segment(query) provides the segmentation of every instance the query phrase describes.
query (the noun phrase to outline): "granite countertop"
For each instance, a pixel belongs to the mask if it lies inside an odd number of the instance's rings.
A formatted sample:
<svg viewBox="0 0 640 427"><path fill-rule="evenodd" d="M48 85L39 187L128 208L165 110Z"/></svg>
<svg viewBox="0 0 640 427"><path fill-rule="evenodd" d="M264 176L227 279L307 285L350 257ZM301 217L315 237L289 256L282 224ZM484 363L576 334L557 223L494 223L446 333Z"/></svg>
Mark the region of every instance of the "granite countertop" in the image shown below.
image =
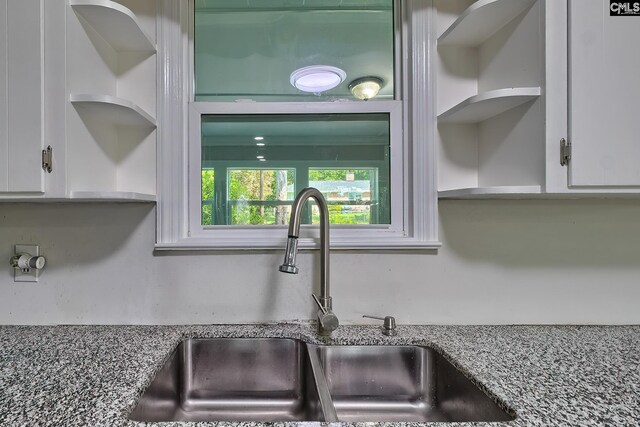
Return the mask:
<svg viewBox="0 0 640 427"><path fill-rule="evenodd" d="M452 423L456 426L640 426L640 326L400 326L396 337L384 337L376 326L341 326L330 341L334 344L421 344L432 345L465 371L475 381L487 387L496 398L515 410L518 418L508 423ZM268 325L154 326L0 326L0 426L99 426L120 427L163 426L255 426L259 423L141 423L128 420L128 415L151 380L180 341L188 337L292 337L315 343L319 342L311 324L274 324ZM417 427L431 424L405 423L384 423L393 426ZM318 425L318 423L269 423L280 425L297 424Z"/></svg>

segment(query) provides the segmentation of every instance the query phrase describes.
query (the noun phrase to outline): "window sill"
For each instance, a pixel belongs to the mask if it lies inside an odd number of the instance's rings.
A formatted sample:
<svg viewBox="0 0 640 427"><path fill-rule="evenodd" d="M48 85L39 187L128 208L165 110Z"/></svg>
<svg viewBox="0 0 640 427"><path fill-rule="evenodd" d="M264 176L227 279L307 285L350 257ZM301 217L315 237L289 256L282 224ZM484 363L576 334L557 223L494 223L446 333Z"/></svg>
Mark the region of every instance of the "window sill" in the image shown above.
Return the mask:
<svg viewBox="0 0 640 427"><path fill-rule="evenodd" d="M268 250L284 250L286 243L286 235L281 239L250 239L232 238L220 239L188 238L169 243L156 243L155 251L245 251ZM438 249L442 243L438 241L428 241L411 238L395 238L388 238L354 239L331 239L330 247L332 251L363 250L413 250ZM319 240L311 238L299 238L299 250L314 250L319 249Z"/></svg>

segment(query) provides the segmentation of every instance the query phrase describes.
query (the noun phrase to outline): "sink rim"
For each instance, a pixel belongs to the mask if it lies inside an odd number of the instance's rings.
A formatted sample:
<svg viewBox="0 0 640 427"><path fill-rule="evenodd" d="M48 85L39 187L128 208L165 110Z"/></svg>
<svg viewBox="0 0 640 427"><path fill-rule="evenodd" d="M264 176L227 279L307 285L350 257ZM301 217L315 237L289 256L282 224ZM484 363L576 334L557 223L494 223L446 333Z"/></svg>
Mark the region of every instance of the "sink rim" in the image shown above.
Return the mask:
<svg viewBox="0 0 640 427"><path fill-rule="evenodd" d="M128 419L138 421L146 421L132 418L143 397L157 378L160 372L170 361L181 345L189 341L206 341L227 340L232 341L287 340L297 342L306 349L306 358L311 359L312 350L318 348L381 348L385 349L402 348L419 348L428 350L444 360L481 393L494 404L496 408L510 418L499 422L508 422L518 419L518 414L511 406L482 382L464 365L460 363L441 347L437 344L424 342L385 343L365 344L356 342L340 343L323 342L323 339L309 338L304 336L276 336L272 335L264 336L253 336L249 335L237 336L222 336L187 336L181 337L150 376L146 384L142 387L134 406L129 412ZM350 424L366 422L373 422L362 419L351 421L328 420L327 414L324 412L324 420L300 420L286 421L250 420L250 422L261 422L265 423L282 422L338 422L342 424ZM239 420L210 420L214 422L243 422ZM321 377L326 381L327 376L323 371ZM497 422L495 421L476 421L480 422ZM386 422L402 422L400 421L382 421ZM170 422L174 420L165 420L164 422ZM317 377L316 371L312 376ZM318 382L315 378L311 382Z"/></svg>

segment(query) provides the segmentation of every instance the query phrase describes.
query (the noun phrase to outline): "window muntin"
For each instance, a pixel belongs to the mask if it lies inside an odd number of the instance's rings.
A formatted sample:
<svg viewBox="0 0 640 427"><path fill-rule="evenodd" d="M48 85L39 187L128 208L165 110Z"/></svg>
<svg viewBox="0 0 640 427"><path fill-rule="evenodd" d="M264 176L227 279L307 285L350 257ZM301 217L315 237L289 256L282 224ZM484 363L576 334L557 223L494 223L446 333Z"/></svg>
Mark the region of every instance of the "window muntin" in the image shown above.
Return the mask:
<svg viewBox="0 0 640 427"><path fill-rule="evenodd" d="M384 81L380 92L374 100L394 100L394 0L342 0L315 0L311 2L281 0L248 2L233 0L196 0L194 8L194 37L195 101L219 101L232 102L237 100L270 101L324 101L338 99L353 99L348 86L351 81L368 76L376 76ZM345 71L348 77L339 86L321 94L305 93L293 87L288 79L294 70L311 65L327 65L337 67Z"/></svg>

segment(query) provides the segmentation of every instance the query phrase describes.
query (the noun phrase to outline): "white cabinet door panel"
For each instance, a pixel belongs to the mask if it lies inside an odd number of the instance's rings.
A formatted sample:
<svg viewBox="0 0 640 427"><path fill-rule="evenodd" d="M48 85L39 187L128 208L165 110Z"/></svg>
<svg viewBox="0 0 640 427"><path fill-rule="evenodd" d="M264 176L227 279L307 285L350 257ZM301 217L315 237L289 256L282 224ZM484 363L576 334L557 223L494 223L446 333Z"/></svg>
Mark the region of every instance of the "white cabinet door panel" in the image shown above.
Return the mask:
<svg viewBox="0 0 640 427"><path fill-rule="evenodd" d="M569 0L569 137L572 144L572 158L569 168L569 186L640 186L640 16L609 16L609 1L597 0Z"/></svg>
<svg viewBox="0 0 640 427"><path fill-rule="evenodd" d="M6 192L8 189L8 166L7 162L8 156L8 110L7 87L8 89L7 74L7 0L0 0L0 192Z"/></svg>
<svg viewBox="0 0 640 427"><path fill-rule="evenodd" d="M41 167L41 152L43 144L43 0L0 0L0 14L4 14L3 33L0 42L4 47L0 48L0 53L6 65L0 68L0 77L4 82L2 107L0 107L1 123L6 123L4 132L0 133L0 163L4 170L0 179L0 191L19 192L44 192L44 173Z"/></svg>

